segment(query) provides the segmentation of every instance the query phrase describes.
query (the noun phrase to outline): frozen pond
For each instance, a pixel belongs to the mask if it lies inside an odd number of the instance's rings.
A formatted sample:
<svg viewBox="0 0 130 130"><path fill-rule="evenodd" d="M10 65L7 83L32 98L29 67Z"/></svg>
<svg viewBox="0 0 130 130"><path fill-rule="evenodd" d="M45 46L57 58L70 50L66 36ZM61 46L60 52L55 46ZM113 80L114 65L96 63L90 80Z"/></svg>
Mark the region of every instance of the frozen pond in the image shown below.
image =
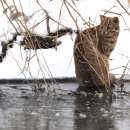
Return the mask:
<svg viewBox="0 0 130 130"><path fill-rule="evenodd" d="M109 97L102 93L97 93L97 92L85 94L86 93L77 94L73 93L72 95L71 91L76 91L77 85L76 83L65 83L63 84L59 84L62 89L65 89L69 91L63 91L56 95L53 94L49 95L44 92L44 89L41 90L41 92L35 92L31 90L31 85L27 84L8 84L0 85L0 130L87 130L122 130L122 129L126 130L130 130L130 97L129 93L130 87L129 89L130 84L128 83L125 84L126 91L129 92L126 94L122 93L118 93L118 98L113 98L112 101Z"/></svg>

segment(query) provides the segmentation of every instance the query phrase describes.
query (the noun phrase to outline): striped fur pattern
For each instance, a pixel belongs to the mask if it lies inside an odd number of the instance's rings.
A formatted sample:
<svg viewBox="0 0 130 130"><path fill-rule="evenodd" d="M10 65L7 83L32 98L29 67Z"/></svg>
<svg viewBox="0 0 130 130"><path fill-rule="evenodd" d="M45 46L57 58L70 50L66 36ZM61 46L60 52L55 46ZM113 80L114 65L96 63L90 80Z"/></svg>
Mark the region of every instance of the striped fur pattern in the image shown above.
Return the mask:
<svg viewBox="0 0 130 130"><path fill-rule="evenodd" d="M99 25L92 28L86 29L81 32L77 35L74 46L74 52L75 70L77 79L79 86L85 86L89 87L94 86L100 87L99 86L111 87L110 86L115 80L114 76L113 75L108 73L109 65L109 64L108 60L110 55L114 49L116 45L117 40L119 33L119 19L116 17L111 18L111 17L100 16L101 23Z"/></svg>

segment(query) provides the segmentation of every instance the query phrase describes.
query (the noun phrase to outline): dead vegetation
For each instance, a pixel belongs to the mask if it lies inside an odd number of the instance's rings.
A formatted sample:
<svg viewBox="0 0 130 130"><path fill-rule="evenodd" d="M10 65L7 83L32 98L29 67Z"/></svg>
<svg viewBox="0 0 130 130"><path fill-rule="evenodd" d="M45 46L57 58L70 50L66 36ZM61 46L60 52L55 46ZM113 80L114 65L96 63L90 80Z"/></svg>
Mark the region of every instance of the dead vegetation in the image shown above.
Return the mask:
<svg viewBox="0 0 130 130"><path fill-rule="evenodd" d="M13 4L14 5L9 5L7 0L0 0L1 5L3 9L3 15L7 15L6 16L8 20L15 30L15 31L14 35L12 39L8 41L2 41L2 54L0 57L0 63L6 57L6 53L9 48L13 47L13 44L15 44L16 39L18 35L23 35L24 37L23 41L20 44L20 46L24 46L25 49L32 49L36 51L38 49L46 49L54 47L57 48L58 45L63 44L57 39L60 37L66 34L67 33L72 34L73 32L76 33L81 33L81 29L78 24L77 20L78 19L74 17L73 12L77 14L81 19L84 24L85 28L93 26L93 23L91 23L91 18L90 21L86 21L82 16L77 8L74 0L69 1L65 0L62 1L61 8L59 14L59 19L57 20L49 15L49 12L45 9L43 7L38 0L36 0L36 1L40 8L40 10L38 10L29 16L27 16L24 12L21 2L19 1L20 6L20 10L19 10L15 1L16 0L12 0ZM36 53L35 53L34 57L37 57L37 61L39 66L39 70L43 75L43 79L48 91L50 91L50 89L45 77L44 76L44 70L45 72L46 70L49 76L51 80L52 78L52 84L56 83L59 88L58 82L57 84L56 80L53 77L53 76L45 59L43 55L43 59L47 68L47 70L45 68L45 66L40 63L40 60ZM77 29L76 30L70 29L72 28L67 27L60 22L60 19L62 15L62 7L65 6L68 13L74 22ZM46 24L46 27L45 27L48 33L46 36L39 36L39 35L32 32L37 26L43 22L43 20ZM28 26L29 21L35 16L38 12L42 12L45 16L41 21L36 23L30 29ZM118 84L120 90L120 88L122 89L124 85L124 79L127 73L128 75L129 73L129 61L128 63L124 68L123 75L122 73L119 80L118 78ZM16 62L25 78L26 80L26 75L24 74L25 70L29 72L33 80L32 72L31 74L29 67L25 67L30 61L33 57L28 57L26 61L25 60L25 64L26 65L21 68L17 61ZM112 11L113 6L111 9L107 10L102 10L106 13L105 14L109 13L117 15L123 17L123 13L119 12L121 11L115 12ZM116 8L121 7L124 11L126 13L129 15L129 13L122 4L120 0L116 0L114 1L118 4ZM51 32L50 21L52 21L57 24L57 28L56 32ZM37 91L39 87L40 86L37 80L34 80L34 86ZM124 21L126 24L128 31L129 29L127 23L124 18ZM130 0L128 0L129 5L130 4ZM53 88L53 91L55 91L55 88ZM62 28L59 27L61 26Z"/></svg>

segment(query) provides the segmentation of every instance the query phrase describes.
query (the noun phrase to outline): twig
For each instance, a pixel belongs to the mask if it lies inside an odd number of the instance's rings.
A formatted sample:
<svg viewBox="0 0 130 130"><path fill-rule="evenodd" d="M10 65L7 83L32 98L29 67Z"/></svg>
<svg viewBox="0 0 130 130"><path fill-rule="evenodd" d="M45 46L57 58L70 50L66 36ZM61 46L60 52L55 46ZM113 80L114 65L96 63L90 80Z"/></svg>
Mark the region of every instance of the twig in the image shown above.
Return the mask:
<svg viewBox="0 0 130 130"><path fill-rule="evenodd" d="M46 14L46 23L47 27L46 25L48 33L50 33L50 29L49 22L50 17L48 13L41 5L38 0L36 0L38 4L41 8Z"/></svg>
<svg viewBox="0 0 130 130"><path fill-rule="evenodd" d="M130 31L129 26L127 24L124 17L123 16L122 14L121 17L122 15L122 19L123 19L126 26L130 33ZM128 15L129 13L127 11L123 6L118 0L116 0L119 4L127 13ZM120 13L121 15L121 11L120 10L118 6L117 7ZM116 3L116 2L115 1L115 3ZM130 15L129 15L129 16L130 16Z"/></svg>
<svg viewBox="0 0 130 130"><path fill-rule="evenodd" d="M106 10L102 10L104 13L105 11L104 15L108 13L109 13L121 16L123 13L122 14L110 11Z"/></svg>
<svg viewBox="0 0 130 130"><path fill-rule="evenodd" d="M10 22L11 24L14 28L17 33L18 33L17 29L13 23L10 19L7 14L7 12L5 12L6 16ZM5 0L2 1L2 0L0 0L1 4L3 8L4 11L5 9L3 2L4 1L5 4L8 5ZM7 6L8 8L10 7L8 6Z"/></svg>
<svg viewBox="0 0 130 130"><path fill-rule="evenodd" d="M69 14L75 23L78 30L80 30L76 20L75 19L69 9L66 3L68 1L64 0L64 3L66 7Z"/></svg>
<svg viewBox="0 0 130 130"><path fill-rule="evenodd" d="M122 10L123 8L125 12L130 16L129 12L126 10L119 0L116 0L118 3L122 8Z"/></svg>

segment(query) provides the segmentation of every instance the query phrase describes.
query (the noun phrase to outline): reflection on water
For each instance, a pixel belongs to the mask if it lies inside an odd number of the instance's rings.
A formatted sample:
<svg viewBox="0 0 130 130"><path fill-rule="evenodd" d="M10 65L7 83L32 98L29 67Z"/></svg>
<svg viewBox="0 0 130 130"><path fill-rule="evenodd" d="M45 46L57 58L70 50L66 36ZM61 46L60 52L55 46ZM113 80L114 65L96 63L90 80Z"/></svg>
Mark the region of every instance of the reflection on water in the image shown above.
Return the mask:
<svg viewBox="0 0 130 130"><path fill-rule="evenodd" d="M85 94L70 95L66 95L50 96L42 93L36 93L27 88L27 90L23 89L19 89L20 85L19 84L17 88L11 85L1 85L0 92L1 93L0 100L0 130L87 130L123 130L121 129L130 130L130 96L122 96L121 98L113 99L111 102L107 96L103 96L102 93L98 94L97 93L89 94L85 95ZM63 88L71 90L76 90L76 84L60 84ZM24 87L29 88L26 84Z"/></svg>
<svg viewBox="0 0 130 130"><path fill-rule="evenodd" d="M91 95L86 97L79 95L76 98L75 106L76 106L75 114L77 118L74 119L75 127L76 129L74 130L84 130L86 127L89 130L115 130L113 122L113 119L110 106L110 102L108 102L108 98L106 101L106 97L103 97L99 98L98 95L96 96ZM85 116L82 116L83 115Z"/></svg>

